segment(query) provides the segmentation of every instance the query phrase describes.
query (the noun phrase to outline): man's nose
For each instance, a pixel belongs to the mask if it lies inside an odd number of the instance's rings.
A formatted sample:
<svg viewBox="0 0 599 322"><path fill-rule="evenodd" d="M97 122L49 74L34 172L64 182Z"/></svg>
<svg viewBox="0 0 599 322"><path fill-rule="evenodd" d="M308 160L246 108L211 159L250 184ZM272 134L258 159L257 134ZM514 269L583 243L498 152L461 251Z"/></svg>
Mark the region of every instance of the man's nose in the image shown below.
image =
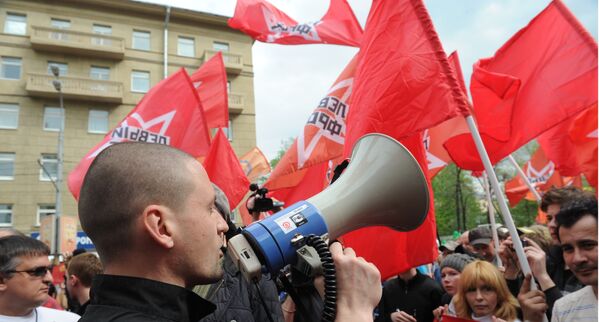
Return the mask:
<svg viewBox="0 0 599 322"><path fill-rule="evenodd" d="M43 277L43 282L49 283L53 283L53 277L50 270L47 270L45 275Z"/></svg>

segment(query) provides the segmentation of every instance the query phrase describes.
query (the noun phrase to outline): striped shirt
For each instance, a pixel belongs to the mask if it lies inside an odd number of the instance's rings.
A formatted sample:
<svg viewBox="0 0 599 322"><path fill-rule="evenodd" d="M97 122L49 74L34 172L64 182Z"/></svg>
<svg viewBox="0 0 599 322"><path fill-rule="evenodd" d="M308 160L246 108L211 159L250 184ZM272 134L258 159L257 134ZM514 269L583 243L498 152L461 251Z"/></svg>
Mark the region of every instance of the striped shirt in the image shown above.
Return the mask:
<svg viewBox="0 0 599 322"><path fill-rule="evenodd" d="M587 286L577 291L569 294L556 301L554 305L551 322L565 321L598 321L597 308L598 310L597 302L597 298L595 295L591 286Z"/></svg>

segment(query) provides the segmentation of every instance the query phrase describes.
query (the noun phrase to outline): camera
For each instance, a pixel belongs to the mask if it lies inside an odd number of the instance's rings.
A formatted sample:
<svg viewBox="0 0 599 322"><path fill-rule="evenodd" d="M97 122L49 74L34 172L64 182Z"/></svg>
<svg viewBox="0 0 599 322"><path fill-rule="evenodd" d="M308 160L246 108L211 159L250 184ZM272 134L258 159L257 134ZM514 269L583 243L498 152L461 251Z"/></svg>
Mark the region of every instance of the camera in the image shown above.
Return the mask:
<svg viewBox="0 0 599 322"><path fill-rule="evenodd" d="M267 198L268 189L264 187L260 187L256 184L250 184L249 188L253 193L249 196L254 198L254 204L253 208L248 208L246 202L246 206L250 212L254 212L279 211L284 204L284 203L276 201L276 202L271 198Z"/></svg>

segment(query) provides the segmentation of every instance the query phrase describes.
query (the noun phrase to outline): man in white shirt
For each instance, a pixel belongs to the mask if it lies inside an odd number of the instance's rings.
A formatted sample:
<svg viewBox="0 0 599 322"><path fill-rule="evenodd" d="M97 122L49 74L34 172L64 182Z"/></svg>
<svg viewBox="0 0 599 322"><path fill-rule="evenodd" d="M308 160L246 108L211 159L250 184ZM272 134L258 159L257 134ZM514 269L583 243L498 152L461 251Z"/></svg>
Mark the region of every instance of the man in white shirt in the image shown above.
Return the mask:
<svg viewBox="0 0 599 322"><path fill-rule="evenodd" d="M49 297L48 292L49 286L52 281L48 256L50 252L47 246L41 242L32 238L23 236L9 236L0 238L0 322L73 322L79 319L78 315L68 312L46 308L41 306Z"/></svg>
<svg viewBox="0 0 599 322"><path fill-rule="evenodd" d="M574 200L566 204L561 208L557 217L559 239L563 252L564 261L578 279L585 287L575 292L569 294L556 301L553 308L552 321L597 321L597 285L598 281L597 274L598 251L597 247L598 241L597 232L597 200L588 198Z"/></svg>

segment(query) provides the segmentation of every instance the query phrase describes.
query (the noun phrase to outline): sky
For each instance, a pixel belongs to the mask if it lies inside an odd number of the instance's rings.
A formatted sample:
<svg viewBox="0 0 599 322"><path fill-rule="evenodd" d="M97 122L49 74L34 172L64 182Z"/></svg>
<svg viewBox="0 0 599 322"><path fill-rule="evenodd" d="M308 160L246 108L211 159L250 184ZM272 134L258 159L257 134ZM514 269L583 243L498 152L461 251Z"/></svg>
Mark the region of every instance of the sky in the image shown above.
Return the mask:
<svg viewBox="0 0 599 322"><path fill-rule="evenodd" d="M280 45L255 42L252 53L253 57L256 116L257 145L269 159L274 158L285 140L296 137L302 130L310 114L349 61L357 52L357 48L332 45ZM473 65L478 59L493 56L494 52L549 4L550 0L424 0L447 55L457 49L464 75L468 87ZM298 22L308 22L320 19L328 8L329 0L268 0L274 5ZM147 2L162 4L227 16L233 16L236 0L141 0ZM597 16L598 11L597 0L562 0L596 40L598 27ZM348 0L363 28L371 5L371 0Z"/></svg>

